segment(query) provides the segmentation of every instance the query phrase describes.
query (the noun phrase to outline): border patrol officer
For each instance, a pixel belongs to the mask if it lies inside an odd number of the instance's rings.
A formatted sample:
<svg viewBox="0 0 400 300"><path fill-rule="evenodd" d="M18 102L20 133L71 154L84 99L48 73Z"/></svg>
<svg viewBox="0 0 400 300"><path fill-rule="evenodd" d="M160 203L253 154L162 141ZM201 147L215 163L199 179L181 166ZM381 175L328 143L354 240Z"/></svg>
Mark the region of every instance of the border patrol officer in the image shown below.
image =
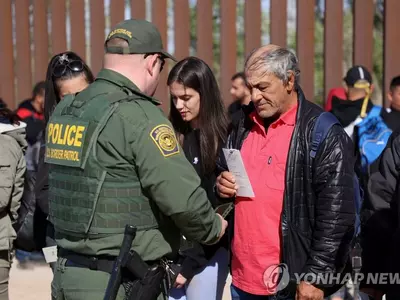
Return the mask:
<svg viewBox="0 0 400 300"><path fill-rule="evenodd" d="M130 224L138 228L132 247L145 262L153 262L165 257L175 257L179 249L180 235L183 234L189 239L206 244L214 244L223 236L227 222L214 212L204 190L200 186L200 180L195 171L186 159L176 139L172 126L158 106L160 102L153 98L166 57L176 60L164 50L159 32L154 25L144 20L131 19L120 22L109 34L105 43L104 67L99 73L95 82L79 94L66 96L57 106L48 124L46 136L46 162L50 164L49 183L50 221L55 225L55 236L58 246L57 268L52 285L52 299L84 300L103 299L112 265L119 252L125 225ZM123 299L125 292L121 287L117 299Z"/></svg>

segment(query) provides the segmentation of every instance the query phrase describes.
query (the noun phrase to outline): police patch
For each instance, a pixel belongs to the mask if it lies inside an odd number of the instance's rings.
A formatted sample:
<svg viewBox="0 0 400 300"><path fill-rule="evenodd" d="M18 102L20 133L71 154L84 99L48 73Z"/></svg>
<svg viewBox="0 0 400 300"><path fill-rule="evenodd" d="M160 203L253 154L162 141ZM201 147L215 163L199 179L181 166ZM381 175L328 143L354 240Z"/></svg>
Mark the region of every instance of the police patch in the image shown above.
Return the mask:
<svg viewBox="0 0 400 300"><path fill-rule="evenodd" d="M174 132L171 128L171 127L165 124L162 124L155 127L151 130L150 135L152 139L155 143L161 152L164 157L168 157L175 154L179 153L179 149L176 137L175 136Z"/></svg>

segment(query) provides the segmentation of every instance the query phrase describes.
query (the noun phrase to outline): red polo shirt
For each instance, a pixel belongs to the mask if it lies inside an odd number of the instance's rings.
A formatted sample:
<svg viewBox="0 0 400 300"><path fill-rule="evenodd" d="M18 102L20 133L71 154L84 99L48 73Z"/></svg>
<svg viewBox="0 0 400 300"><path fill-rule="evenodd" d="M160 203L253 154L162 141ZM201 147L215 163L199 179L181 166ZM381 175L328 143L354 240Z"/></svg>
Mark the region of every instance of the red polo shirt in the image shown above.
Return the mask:
<svg viewBox="0 0 400 300"><path fill-rule="evenodd" d="M263 279L264 273L269 266L280 263L281 239L281 215L282 211L286 164L290 142L294 128L296 117L297 105L296 105L271 124L266 132L263 121L256 112L250 115L255 124L244 142L241 151L243 161L255 194L255 198L237 197L235 203L234 237L232 243L232 281L235 286L246 292L257 295L267 295L275 293L267 288Z"/></svg>

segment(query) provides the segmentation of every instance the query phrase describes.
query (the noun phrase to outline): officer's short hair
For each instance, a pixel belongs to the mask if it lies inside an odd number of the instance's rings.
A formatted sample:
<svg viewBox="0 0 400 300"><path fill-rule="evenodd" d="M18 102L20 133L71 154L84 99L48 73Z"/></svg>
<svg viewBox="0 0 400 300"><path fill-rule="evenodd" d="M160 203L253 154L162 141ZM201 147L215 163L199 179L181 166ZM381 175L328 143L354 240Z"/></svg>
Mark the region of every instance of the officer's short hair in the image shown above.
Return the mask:
<svg viewBox="0 0 400 300"><path fill-rule="evenodd" d="M109 47L114 47L129 48L129 45L127 41L121 38L111 38L111 39L107 41L106 46Z"/></svg>

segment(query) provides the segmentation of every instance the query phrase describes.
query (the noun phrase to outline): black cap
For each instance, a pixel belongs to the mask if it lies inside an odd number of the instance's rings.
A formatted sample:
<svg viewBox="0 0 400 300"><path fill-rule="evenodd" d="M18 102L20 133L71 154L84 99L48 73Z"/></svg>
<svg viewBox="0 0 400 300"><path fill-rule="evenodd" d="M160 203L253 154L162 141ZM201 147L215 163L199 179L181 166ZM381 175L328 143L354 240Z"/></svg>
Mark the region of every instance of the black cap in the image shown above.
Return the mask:
<svg viewBox="0 0 400 300"><path fill-rule="evenodd" d="M372 77L369 71L364 67L360 65L356 65L349 69L345 77L344 78L345 83L346 81L347 86L354 86L356 83L367 82L372 85Z"/></svg>

